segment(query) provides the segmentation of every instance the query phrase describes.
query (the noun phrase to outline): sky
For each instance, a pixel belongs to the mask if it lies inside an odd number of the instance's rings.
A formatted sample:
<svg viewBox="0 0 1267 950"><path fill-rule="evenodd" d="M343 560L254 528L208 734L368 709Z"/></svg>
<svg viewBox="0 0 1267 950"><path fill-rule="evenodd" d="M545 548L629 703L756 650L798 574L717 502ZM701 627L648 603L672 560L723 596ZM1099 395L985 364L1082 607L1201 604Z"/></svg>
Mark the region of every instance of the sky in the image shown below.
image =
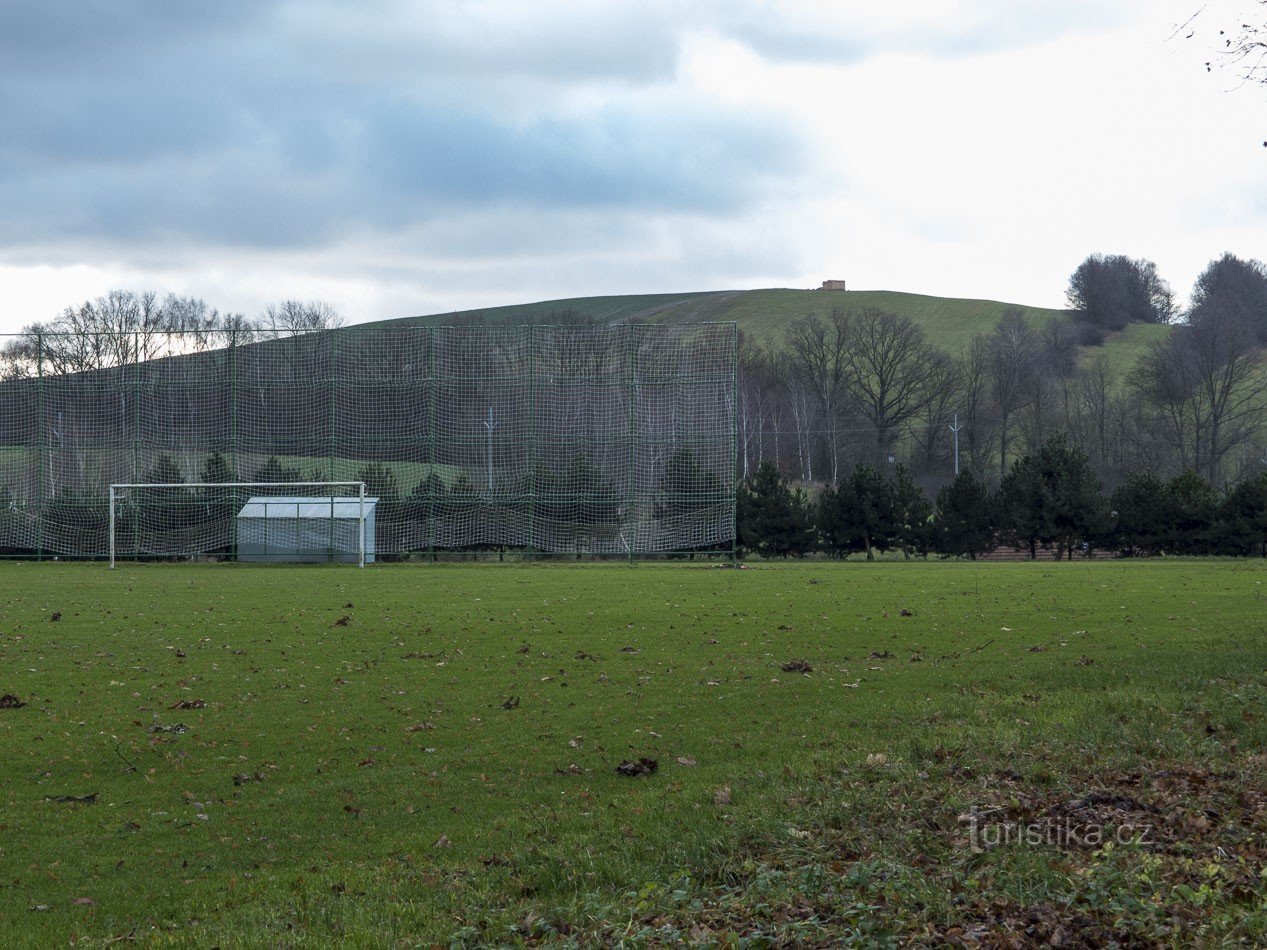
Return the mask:
<svg viewBox="0 0 1267 950"><path fill-rule="evenodd" d="M1182 299L1205 264L1224 252L1267 258L1267 87L1238 82L1234 70L1205 71L1223 25L1267 13L1255 0L1212 0L1188 27L1200 0L912 0L896 6L850 0L367 0L354 4L329 0L6 0L0 7L0 332L9 332L115 288L200 296L219 309L252 315L285 298L326 300L350 322L588 295L816 286L825 278L845 279L851 289L884 289L1062 307L1069 274L1091 252L1153 259Z"/></svg>

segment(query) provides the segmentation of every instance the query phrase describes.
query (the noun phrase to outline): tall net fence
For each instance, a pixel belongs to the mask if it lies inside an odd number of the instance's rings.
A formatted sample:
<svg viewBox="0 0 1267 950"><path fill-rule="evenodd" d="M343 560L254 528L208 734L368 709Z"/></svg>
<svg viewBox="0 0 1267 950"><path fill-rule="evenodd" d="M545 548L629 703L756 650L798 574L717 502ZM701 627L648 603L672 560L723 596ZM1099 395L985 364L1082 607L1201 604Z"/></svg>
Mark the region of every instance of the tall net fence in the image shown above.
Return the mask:
<svg viewBox="0 0 1267 950"><path fill-rule="evenodd" d="M733 323L675 326L355 327L283 337L249 332L186 333L40 334L0 337L0 555L12 557L102 557L108 551L110 484L169 484L120 497L118 557L236 556L238 514L249 501L244 489L181 488L179 483L364 481L375 502L375 549L379 560L443 551L492 549L599 556L634 556L689 551L731 552L734 538L737 332Z"/></svg>

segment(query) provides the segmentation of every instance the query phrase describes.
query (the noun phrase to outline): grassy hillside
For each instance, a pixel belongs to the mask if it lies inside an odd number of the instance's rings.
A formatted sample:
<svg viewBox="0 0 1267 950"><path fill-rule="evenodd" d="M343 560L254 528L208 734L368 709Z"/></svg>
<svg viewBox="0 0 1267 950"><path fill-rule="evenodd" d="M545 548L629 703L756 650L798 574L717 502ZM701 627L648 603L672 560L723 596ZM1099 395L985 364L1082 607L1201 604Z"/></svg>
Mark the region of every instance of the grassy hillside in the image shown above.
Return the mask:
<svg viewBox="0 0 1267 950"><path fill-rule="evenodd" d="M932 342L951 353L958 353L975 334L990 332L1007 309L1016 309L1036 323L1048 321L1064 311L996 301L939 297L891 291L831 291L784 289L572 298L477 310L403 318L374 324L437 325L479 317L497 322L549 321L552 316L571 311L615 324L635 319L671 323L715 321L735 321L746 336L757 340L778 342L789 325L809 314L827 315L834 309L879 308L909 318L921 325ZM1114 362L1129 367L1149 341L1163 337L1169 331L1164 327L1137 325L1110 336L1104 347L1089 350L1087 355L1103 352Z"/></svg>

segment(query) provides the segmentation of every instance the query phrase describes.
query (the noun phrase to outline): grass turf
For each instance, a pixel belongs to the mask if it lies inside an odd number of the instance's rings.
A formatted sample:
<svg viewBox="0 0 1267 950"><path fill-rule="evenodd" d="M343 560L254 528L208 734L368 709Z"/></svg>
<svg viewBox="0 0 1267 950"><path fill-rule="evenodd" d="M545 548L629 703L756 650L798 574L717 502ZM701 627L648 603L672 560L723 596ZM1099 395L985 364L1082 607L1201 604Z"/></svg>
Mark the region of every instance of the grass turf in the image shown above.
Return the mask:
<svg viewBox="0 0 1267 950"><path fill-rule="evenodd" d="M733 570L697 565L378 566L373 568L160 565L0 563L0 690L26 705L0 709L0 918L8 946L129 937L204 944L425 941L814 942L963 938L1263 939L1265 634L1262 565L1252 561L1095 564L789 564ZM1113 848L1024 843L974 851L962 816L1051 823L1061 816L1148 825L1150 841ZM614 767L646 756L659 762L652 776L625 778ZM810 673L784 671L791 660L806 660Z"/></svg>

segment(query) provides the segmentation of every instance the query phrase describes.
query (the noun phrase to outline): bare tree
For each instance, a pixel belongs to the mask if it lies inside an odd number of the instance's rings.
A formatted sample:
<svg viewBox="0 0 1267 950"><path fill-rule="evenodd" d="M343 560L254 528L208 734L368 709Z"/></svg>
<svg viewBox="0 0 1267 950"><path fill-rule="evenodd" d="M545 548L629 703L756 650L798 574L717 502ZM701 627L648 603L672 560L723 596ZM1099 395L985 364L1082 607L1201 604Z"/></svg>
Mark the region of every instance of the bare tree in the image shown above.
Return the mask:
<svg viewBox="0 0 1267 950"><path fill-rule="evenodd" d="M927 341L923 331L910 319L869 307L847 317L842 324L846 341L845 360L848 370L845 383L858 413L871 429L876 463L881 466L892 452L902 430L945 394L953 377L949 359Z"/></svg>
<svg viewBox="0 0 1267 950"><path fill-rule="evenodd" d="M1267 378L1252 328L1232 315L1221 319L1207 316L1199 325L1183 328L1165 341L1153 344L1131 373L1130 384L1143 402L1147 424L1170 448L1178 468L1190 468L1205 475L1213 484L1221 483L1225 461L1237 449L1253 442L1261 424L1262 414L1267 405Z"/></svg>
<svg viewBox="0 0 1267 950"><path fill-rule="evenodd" d="M974 336L959 358L958 374L961 390L958 406L959 422L962 427L960 439L961 457L967 459L967 466L980 477L984 477L989 463L995 433L989 415L992 386L990 369L992 365L990 339L983 334Z"/></svg>
<svg viewBox="0 0 1267 950"><path fill-rule="evenodd" d="M328 304L318 300L304 301L289 299L276 304L268 305L258 322L259 328L274 336L293 336L318 330L333 329L342 326L344 319Z"/></svg>
<svg viewBox="0 0 1267 950"><path fill-rule="evenodd" d="M997 417L999 475L1001 479L1006 473L1014 431L1016 414L1025 404L1031 392L1031 377L1038 359L1039 345L1037 335L1026 321L1021 311L1010 307L1004 313L994 331L989 337L987 370L990 391Z"/></svg>
<svg viewBox="0 0 1267 950"><path fill-rule="evenodd" d="M1267 85L1267 0L1256 0L1255 6L1261 8L1257 14L1250 10L1235 23L1215 24L1219 38L1216 56L1205 63L1208 72L1217 66L1230 68L1237 72L1247 82ZM1199 33L1199 19L1205 11L1204 5L1174 32L1179 33L1187 29L1186 38L1190 39Z"/></svg>
<svg viewBox="0 0 1267 950"><path fill-rule="evenodd" d="M832 483L839 479L844 417L849 400L850 349L848 317L841 310L834 310L826 323L816 315L808 316L794 323L787 331L786 338L793 373L815 403L830 464L828 475ZM807 478L812 478L812 465L806 465ZM798 420L798 426L806 424L808 420Z"/></svg>

